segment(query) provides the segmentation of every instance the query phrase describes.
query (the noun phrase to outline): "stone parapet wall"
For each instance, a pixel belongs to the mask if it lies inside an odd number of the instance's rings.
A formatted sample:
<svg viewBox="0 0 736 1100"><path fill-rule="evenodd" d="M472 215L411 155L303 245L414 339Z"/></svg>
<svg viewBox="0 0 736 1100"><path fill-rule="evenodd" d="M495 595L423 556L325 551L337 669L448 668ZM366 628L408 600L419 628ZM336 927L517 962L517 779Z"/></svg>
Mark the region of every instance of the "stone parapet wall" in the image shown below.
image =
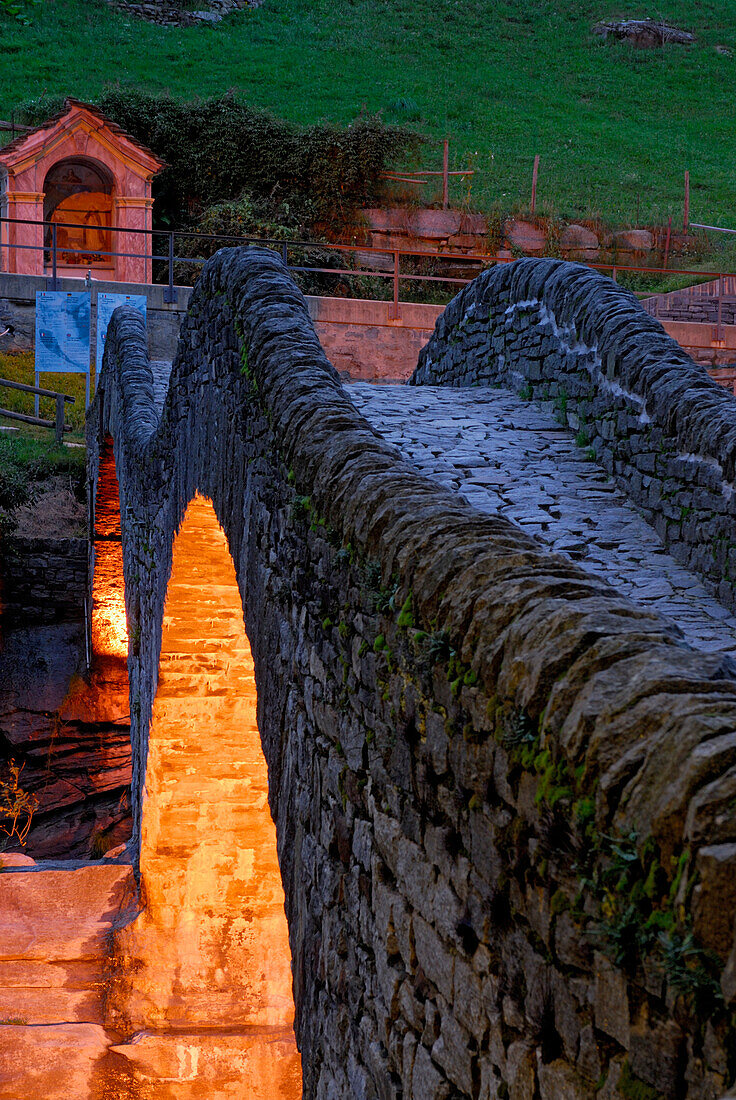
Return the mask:
<svg viewBox="0 0 736 1100"><path fill-rule="evenodd" d="M736 607L736 404L732 395L714 381L642 309L633 295L585 267L547 260L526 260L485 273L454 299L437 324L433 338L423 350L412 383L464 385L503 382L531 398L555 403L560 417L641 508L675 558L701 573L726 605Z"/></svg>
<svg viewBox="0 0 736 1100"><path fill-rule="evenodd" d="M140 830L142 787L174 530L196 491L212 500L234 560L255 667L258 713L286 900L305 1097L540 1100L653 1097L717 1100L734 1082L736 816L736 670L728 659L689 651L674 625L618 596L608 585L540 545L503 517L478 515L465 501L422 477L376 434L356 410L316 339L304 300L273 253L224 249L206 265L191 301L162 414L157 413L142 324L135 311L117 310L108 335L104 369L90 420L89 449L93 481L102 441L112 435L119 483L128 623L136 830ZM513 297L484 278L445 313L433 346L497 288L505 310ZM511 307L511 331L527 325L524 312ZM488 322L472 334L480 361ZM575 267L562 275L573 289L580 277Z"/></svg>

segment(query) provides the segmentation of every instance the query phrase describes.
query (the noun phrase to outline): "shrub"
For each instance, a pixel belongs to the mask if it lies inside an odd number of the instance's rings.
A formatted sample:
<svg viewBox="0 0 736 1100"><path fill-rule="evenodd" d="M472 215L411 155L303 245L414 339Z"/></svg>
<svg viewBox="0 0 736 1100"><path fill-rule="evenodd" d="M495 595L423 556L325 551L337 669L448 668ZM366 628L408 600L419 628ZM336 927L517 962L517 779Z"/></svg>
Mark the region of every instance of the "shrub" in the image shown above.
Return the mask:
<svg viewBox="0 0 736 1100"><path fill-rule="evenodd" d="M32 501L40 484L49 477L61 473L69 474L71 486L79 500L84 499L85 485L85 451L81 448L56 447L53 443L21 437L10 437L0 436L0 535L10 535L15 527L14 514L17 508Z"/></svg>
<svg viewBox="0 0 736 1100"><path fill-rule="evenodd" d="M359 206L380 201L386 190L380 175L391 162L416 152L421 139L411 129L385 125L378 116L361 116L345 128L324 124L301 128L249 106L233 94L187 102L164 95L115 87L102 92L95 106L167 163L154 182L154 217L157 228L181 228L198 218L207 207L247 194L267 202L275 212L283 212L285 203L299 206L311 227L333 230L345 223ZM58 98L41 97L22 104L18 114L25 123L40 124L63 105Z"/></svg>

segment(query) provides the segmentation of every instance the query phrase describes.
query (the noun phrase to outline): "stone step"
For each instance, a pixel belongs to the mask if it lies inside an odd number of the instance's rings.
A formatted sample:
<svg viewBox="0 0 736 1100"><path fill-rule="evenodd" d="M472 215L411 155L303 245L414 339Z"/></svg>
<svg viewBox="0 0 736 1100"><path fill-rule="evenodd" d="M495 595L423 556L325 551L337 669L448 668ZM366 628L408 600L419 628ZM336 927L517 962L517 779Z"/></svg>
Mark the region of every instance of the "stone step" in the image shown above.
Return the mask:
<svg viewBox="0 0 736 1100"><path fill-rule="evenodd" d="M106 1075L103 1070L111 1040L102 1027L91 1023L67 1023L53 1026L0 1025L0 1100L88 1100L104 1094L99 1086Z"/></svg>
<svg viewBox="0 0 736 1100"><path fill-rule="evenodd" d="M173 1033L140 1032L123 1044L98 1025L86 1023L46 1026L0 1025L0 1100L125 1100L145 1096L147 1100L193 1100L246 1097L250 1100L297 1100L301 1095L301 1066L291 1027L254 1027L241 1030Z"/></svg>
<svg viewBox="0 0 736 1100"><path fill-rule="evenodd" d="M109 957L112 929L129 918L135 910L137 889L131 865L81 864L65 870L38 865L33 869L0 872L0 1024L29 1025L102 1022L104 972Z"/></svg>

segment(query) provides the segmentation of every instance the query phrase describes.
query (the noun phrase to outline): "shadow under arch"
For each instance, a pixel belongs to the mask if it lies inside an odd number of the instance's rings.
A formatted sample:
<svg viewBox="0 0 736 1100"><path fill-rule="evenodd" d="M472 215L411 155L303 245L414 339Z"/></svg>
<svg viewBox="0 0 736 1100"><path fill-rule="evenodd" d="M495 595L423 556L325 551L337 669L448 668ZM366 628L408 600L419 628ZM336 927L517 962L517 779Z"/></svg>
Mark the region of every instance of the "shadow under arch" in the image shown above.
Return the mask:
<svg viewBox="0 0 736 1100"><path fill-rule="evenodd" d="M142 806L140 868L143 908L134 921L115 933L115 958L123 961L108 1009L111 1025L143 1036L114 1050L131 1062L141 1082L155 1079L161 1059L162 1033L175 1031L189 1054L176 1062L182 1080L209 1080L213 1098L220 1095L225 1069L252 1100L295 1100L302 1095L301 1064L295 1041L290 950L274 825L268 805L268 774L257 723L254 669L233 562L211 501L197 494L188 506L173 544L172 565L164 606L158 684L153 704Z"/></svg>

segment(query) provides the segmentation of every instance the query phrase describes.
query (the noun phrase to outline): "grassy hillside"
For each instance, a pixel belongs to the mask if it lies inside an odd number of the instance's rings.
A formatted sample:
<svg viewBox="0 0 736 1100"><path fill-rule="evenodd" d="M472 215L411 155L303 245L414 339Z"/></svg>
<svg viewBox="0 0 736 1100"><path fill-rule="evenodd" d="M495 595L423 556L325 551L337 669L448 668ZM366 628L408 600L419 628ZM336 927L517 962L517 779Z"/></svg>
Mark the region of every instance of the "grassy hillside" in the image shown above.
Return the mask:
<svg viewBox="0 0 736 1100"><path fill-rule="evenodd" d="M681 219L683 169L691 170L693 220L736 226L736 147L733 140L733 93L736 77L736 56L736 0L663 0L655 12L639 0L578 0L348 0L266 0L258 10L234 16L216 27L165 29L124 17L98 0L46 0L40 5L27 3L28 26L0 11L0 116L6 117L17 103L44 92L92 99L111 80L190 98L235 89L251 103L302 124L322 119L346 124L362 110L381 112L386 121L410 124L438 139L449 135L454 166L477 168L469 201L474 208L512 210L528 202L533 155L540 153L539 203L549 213L570 218L598 214L615 222ZM698 45L649 52L605 43L590 31L601 17L657 15L695 32ZM439 146L426 148L423 162L439 164ZM456 183L454 198L469 197Z"/></svg>

